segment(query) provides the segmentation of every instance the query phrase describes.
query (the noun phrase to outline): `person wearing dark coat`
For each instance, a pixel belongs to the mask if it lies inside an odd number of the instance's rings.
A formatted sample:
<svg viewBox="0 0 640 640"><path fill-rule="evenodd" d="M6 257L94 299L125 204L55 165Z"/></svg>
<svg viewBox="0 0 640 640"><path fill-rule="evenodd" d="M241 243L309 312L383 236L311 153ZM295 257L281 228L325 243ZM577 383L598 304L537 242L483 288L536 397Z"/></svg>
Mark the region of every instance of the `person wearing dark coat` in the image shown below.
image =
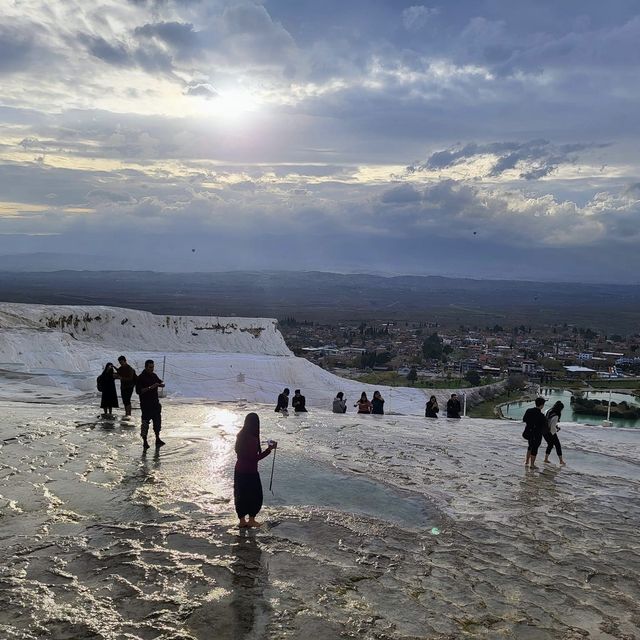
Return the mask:
<svg viewBox="0 0 640 640"><path fill-rule="evenodd" d="M371 413L373 414L384 415L384 400L381 395L380 391L375 391L371 403Z"/></svg>
<svg viewBox="0 0 640 640"><path fill-rule="evenodd" d="M425 413L425 417L434 418L438 417L439 408L438 403L436 398L433 394L429 400L426 404Z"/></svg>
<svg viewBox="0 0 640 640"><path fill-rule="evenodd" d="M165 444L160 438L161 424L161 406L158 395L158 389L165 386L163 382L154 372L154 360L146 360L144 369L137 378L136 383L136 391L139 396L141 413L141 436L143 440L143 449L146 450L149 446L147 439L150 422L153 422L153 428L156 438L155 444L157 449Z"/></svg>
<svg viewBox="0 0 640 640"><path fill-rule="evenodd" d="M254 519L262 508L263 500L262 484L258 470L258 462L270 454L272 450L277 449L277 442L269 441L267 448L262 452L260 444L260 425L259 416L255 413L249 413L245 418L243 426L236 437L235 450L237 457L234 472L234 501L235 509L239 519L239 528L258 527L262 524Z"/></svg>
<svg viewBox="0 0 640 640"><path fill-rule="evenodd" d="M285 388L282 393L278 394L277 403L275 408L275 412L281 412L286 414L288 412L289 396L290 391L289 388Z"/></svg>
<svg viewBox="0 0 640 640"><path fill-rule="evenodd" d="M300 389L296 389L294 392L294 396L292 399L292 406L297 414L298 413L307 412L306 407L306 398L301 393Z"/></svg>
<svg viewBox="0 0 640 640"><path fill-rule="evenodd" d="M446 409L448 418L453 418L460 419L461 405L458 399L457 394L453 393L450 398L447 402Z"/></svg>
<svg viewBox="0 0 640 640"><path fill-rule="evenodd" d="M523 432L523 437L527 440L528 445L525 463L525 467L530 466L531 470L536 468L535 461L539 447L542 441L543 435L548 431L548 422L542 410L546 400L539 396L535 401L535 406L527 409L523 417L523 421L525 424L525 428Z"/></svg>
<svg viewBox="0 0 640 640"><path fill-rule="evenodd" d="M131 400L135 385L137 376L135 370L127 362L125 356L121 355L118 359L119 366L116 370L117 378L120 379L121 389L121 394L126 416L131 416L132 411Z"/></svg>
<svg viewBox="0 0 640 640"><path fill-rule="evenodd" d="M97 379L97 383L98 389L101 393L101 402L100 406L104 409L104 416L112 416L112 409L119 407L115 382L115 370L113 364L108 361L103 371Z"/></svg>

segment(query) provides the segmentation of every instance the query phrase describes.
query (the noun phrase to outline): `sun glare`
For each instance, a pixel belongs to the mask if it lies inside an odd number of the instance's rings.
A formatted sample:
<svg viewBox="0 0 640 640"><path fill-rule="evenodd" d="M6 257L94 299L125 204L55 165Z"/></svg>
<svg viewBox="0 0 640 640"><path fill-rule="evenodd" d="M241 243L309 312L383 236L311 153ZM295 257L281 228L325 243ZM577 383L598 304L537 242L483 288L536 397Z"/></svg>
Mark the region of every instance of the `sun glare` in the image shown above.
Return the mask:
<svg viewBox="0 0 640 640"><path fill-rule="evenodd" d="M246 90L232 89L233 90L220 91L217 97L206 101L204 108L206 112L215 117L227 121L244 121L259 109L259 103L255 95Z"/></svg>

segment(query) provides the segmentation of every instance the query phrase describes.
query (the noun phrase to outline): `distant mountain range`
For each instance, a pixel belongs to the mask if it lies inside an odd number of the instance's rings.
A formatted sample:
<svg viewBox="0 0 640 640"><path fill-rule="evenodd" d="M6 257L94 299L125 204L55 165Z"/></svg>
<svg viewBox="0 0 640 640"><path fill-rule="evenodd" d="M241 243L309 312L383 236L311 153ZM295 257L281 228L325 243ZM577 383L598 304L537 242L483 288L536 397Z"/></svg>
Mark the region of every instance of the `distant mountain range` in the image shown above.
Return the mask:
<svg viewBox="0 0 640 640"><path fill-rule="evenodd" d="M133 271L78 271L26 272L7 270L0 273L0 301L51 304L99 304L141 309L156 313L202 315L228 315L283 318L293 316L300 320L349 320L436 321L444 325L491 326L498 324L508 327L518 324L532 325L568 323L613 332L634 333L640 328L640 286L460 279L435 276L405 276L385 277L376 275L273 271L204 273L164 273Z"/></svg>
<svg viewBox="0 0 640 640"><path fill-rule="evenodd" d="M57 271L62 270L94 270L105 264L110 264L108 257L83 254L68 254L48 252L37 252L33 253L13 254L0 255L0 271L25 272Z"/></svg>

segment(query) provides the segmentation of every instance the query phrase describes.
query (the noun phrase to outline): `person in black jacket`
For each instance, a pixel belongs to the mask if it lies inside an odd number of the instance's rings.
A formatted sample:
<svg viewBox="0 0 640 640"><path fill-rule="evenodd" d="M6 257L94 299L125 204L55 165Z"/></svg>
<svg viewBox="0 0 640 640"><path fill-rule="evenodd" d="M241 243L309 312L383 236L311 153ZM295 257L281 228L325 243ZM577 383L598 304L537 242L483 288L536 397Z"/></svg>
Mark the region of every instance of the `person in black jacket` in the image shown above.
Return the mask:
<svg viewBox="0 0 640 640"><path fill-rule="evenodd" d="M307 412L306 407L306 398L301 393L300 389L296 389L294 392L294 396L292 400L292 406L294 409L295 413Z"/></svg>
<svg viewBox="0 0 640 640"><path fill-rule="evenodd" d="M112 408L119 408L115 380L116 373L112 363L108 361L102 373L97 379L97 385L98 389L101 393L101 407L104 411L103 417L112 417Z"/></svg>
<svg viewBox="0 0 640 640"><path fill-rule="evenodd" d="M453 393L450 398L447 402L446 409L448 418L454 418L459 419L460 417L461 405L458 399L457 394Z"/></svg>
<svg viewBox="0 0 640 640"><path fill-rule="evenodd" d="M135 370L128 364L124 355L120 355L118 359L119 366L116 370L117 378L120 379L121 389L121 394L126 416L131 416L132 411L131 400L135 385L137 376Z"/></svg>
<svg viewBox="0 0 640 640"><path fill-rule="evenodd" d="M438 417L439 408L437 400L435 395L432 395L429 400L426 404L425 413L425 417L434 418Z"/></svg>
<svg viewBox="0 0 640 640"><path fill-rule="evenodd" d="M161 421L161 406L158 395L158 388L165 386L163 382L154 372L154 361L149 359L145 361L145 368L138 377L136 381L136 391L139 396L141 412L141 436L143 440L143 447L145 451L149 446L147 439L150 421L153 423L153 428L156 438L156 449L166 444L160 439Z"/></svg>
<svg viewBox="0 0 640 640"><path fill-rule="evenodd" d="M528 442L527 453L525 463L525 467L530 466L531 469L537 468L535 464L536 456L544 434L548 428L547 419L543 413L542 409L545 403L545 399L539 396L535 401L535 407L528 408L523 417L523 421L526 425L522 435Z"/></svg>
<svg viewBox="0 0 640 640"><path fill-rule="evenodd" d="M370 413L374 414L383 415L384 413L384 400L381 395L380 391L375 391L371 403L372 408Z"/></svg>
<svg viewBox="0 0 640 640"><path fill-rule="evenodd" d="M286 414L288 412L289 396L290 391L289 388L285 388L282 393L278 394L277 403L275 408L275 412L281 412Z"/></svg>

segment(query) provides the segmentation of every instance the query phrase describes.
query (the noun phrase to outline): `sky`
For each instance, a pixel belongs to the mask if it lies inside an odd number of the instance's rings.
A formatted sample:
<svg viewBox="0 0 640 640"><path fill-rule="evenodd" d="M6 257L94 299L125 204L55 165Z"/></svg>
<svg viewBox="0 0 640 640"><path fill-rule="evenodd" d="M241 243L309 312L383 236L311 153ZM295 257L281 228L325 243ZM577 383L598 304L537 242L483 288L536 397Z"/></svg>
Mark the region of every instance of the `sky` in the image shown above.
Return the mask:
<svg viewBox="0 0 640 640"><path fill-rule="evenodd" d="M90 268L183 271L282 269L630 283L640 283L640 82L640 4L635 0L446 0L425 4L395 0L133 0L1 0L0 19L0 256L20 254L37 269L43 259L63 267L72 259Z"/></svg>

